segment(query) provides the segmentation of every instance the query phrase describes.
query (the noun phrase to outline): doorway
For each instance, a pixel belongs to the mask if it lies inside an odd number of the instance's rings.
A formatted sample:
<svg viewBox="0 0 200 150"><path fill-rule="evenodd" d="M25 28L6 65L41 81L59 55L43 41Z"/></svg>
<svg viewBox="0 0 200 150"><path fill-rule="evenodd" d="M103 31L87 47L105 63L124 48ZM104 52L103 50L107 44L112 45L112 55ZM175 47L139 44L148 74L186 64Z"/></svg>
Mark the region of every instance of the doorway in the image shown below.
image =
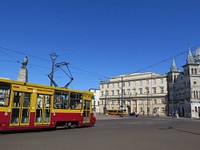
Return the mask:
<svg viewBox="0 0 200 150"><path fill-rule="evenodd" d="M35 124L37 125L41 125L50 124L50 118L51 112L50 114L51 102L51 97L50 95L38 94L36 104L35 119Z"/></svg>
<svg viewBox="0 0 200 150"><path fill-rule="evenodd" d="M22 92L16 91L14 91L13 94L13 99L11 105L12 106L11 110L11 114L10 125L13 126L17 126L21 125L19 126L29 125L30 115L30 101L31 93Z"/></svg>
<svg viewBox="0 0 200 150"><path fill-rule="evenodd" d="M84 100L83 105L83 123L90 123L90 108L91 102L88 100Z"/></svg>

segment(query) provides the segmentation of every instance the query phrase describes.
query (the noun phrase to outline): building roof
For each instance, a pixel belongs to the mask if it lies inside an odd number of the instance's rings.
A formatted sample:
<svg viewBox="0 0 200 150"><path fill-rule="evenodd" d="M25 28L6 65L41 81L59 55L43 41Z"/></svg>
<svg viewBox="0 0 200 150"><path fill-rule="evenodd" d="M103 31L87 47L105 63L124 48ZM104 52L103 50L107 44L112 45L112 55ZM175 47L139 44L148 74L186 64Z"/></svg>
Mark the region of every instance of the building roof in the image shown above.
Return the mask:
<svg viewBox="0 0 200 150"><path fill-rule="evenodd" d="M193 56L189 47L188 52L188 56L186 62L186 64L191 64L195 63Z"/></svg>
<svg viewBox="0 0 200 150"><path fill-rule="evenodd" d="M176 64L174 58L172 61L172 64L170 68L170 71L177 71L177 69Z"/></svg>
<svg viewBox="0 0 200 150"><path fill-rule="evenodd" d="M193 52L193 55L195 62L200 63L200 47L196 47L198 48Z"/></svg>

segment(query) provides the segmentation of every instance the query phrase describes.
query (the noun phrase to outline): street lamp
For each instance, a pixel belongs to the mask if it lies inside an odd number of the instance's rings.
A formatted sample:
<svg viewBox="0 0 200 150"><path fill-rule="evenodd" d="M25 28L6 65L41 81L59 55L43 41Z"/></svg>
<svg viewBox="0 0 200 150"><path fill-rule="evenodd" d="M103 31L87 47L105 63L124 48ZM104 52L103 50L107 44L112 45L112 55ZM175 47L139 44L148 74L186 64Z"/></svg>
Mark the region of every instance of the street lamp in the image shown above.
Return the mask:
<svg viewBox="0 0 200 150"><path fill-rule="evenodd" d="M174 101L173 103L174 96L174 92L173 94L174 90L174 83L172 83L172 94L171 99L172 97L171 102L172 106L172 110L171 114L172 112L172 117L174 117Z"/></svg>
<svg viewBox="0 0 200 150"><path fill-rule="evenodd" d="M123 106L123 77L121 77L121 108L120 106L121 112L121 117L123 114L124 109Z"/></svg>
<svg viewBox="0 0 200 150"><path fill-rule="evenodd" d="M106 107L107 103L107 91L105 91L105 97L104 110L104 114L106 114L106 113L107 107L106 109L107 105Z"/></svg>
<svg viewBox="0 0 200 150"><path fill-rule="evenodd" d="M148 96L150 91L148 89L147 94L147 116L149 116L149 103Z"/></svg>

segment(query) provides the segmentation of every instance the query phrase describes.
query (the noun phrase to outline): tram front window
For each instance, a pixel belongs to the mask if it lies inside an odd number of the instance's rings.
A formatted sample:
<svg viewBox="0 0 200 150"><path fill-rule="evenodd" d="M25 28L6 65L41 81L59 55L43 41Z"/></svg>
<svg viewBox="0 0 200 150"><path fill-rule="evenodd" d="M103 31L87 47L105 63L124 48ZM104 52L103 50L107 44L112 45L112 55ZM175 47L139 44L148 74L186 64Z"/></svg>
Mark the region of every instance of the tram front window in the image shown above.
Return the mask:
<svg viewBox="0 0 200 150"><path fill-rule="evenodd" d="M10 85L9 84L1 83L0 84L0 107L3 106L8 106L9 104L10 90Z"/></svg>

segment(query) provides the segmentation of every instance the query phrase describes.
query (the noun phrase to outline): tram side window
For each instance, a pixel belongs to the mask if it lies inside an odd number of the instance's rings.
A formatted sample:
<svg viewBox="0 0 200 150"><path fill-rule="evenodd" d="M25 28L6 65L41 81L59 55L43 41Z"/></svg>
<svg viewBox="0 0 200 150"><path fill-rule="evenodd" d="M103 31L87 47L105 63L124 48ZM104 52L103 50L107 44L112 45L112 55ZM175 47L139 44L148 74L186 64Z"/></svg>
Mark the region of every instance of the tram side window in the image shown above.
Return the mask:
<svg viewBox="0 0 200 150"><path fill-rule="evenodd" d="M20 99L22 95L22 93L20 92L14 92L14 96L13 105L15 107L19 107L20 105Z"/></svg>
<svg viewBox="0 0 200 150"><path fill-rule="evenodd" d="M82 109L82 94L78 93L71 93L70 96L70 109L78 109L76 110L81 109Z"/></svg>
<svg viewBox="0 0 200 150"><path fill-rule="evenodd" d="M43 108L43 103L44 95L39 94L37 98L37 108Z"/></svg>
<svg viewBox="0 0 200 150"><path fill-rule="evenodd" d="M10 90L10 85L9 84L1 83L0 84L0 106L8 106L9 104Z"/></svg>
<svg viewBox="0 0 200 150"><path fill-rule="evenodd" d="M30 105L30 93L25 93L24 96L24 100L23 107L29 107Z"/></svg>
<svg viewBox="0 0 200 150"><path fill-rule="evenodd" d="M45 108L50 108L51 104L51 96L47 95L46 94L45 101Z"/></svg>
<svg viewBox="0 0 200 150"><path fill-rule="evenodd" d="M54 101L54 108L57 109L68 109L69 107L69 94L70 93L61 91L57 91L55 92Z"/></svg>

